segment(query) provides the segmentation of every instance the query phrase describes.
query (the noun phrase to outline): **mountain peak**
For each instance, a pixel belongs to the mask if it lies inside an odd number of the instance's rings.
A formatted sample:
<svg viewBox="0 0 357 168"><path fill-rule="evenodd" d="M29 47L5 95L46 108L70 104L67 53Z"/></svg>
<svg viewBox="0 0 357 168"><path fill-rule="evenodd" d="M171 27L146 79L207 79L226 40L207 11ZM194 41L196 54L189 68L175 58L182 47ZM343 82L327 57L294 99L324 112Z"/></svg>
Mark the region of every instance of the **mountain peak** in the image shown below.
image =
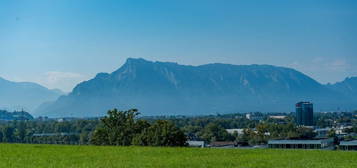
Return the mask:
<svg viewBox="0 0 357 168"><path fill-rule="evenodd" d="M152 61L141 58L127 58L127 59L124 65L135 65L150 64L159 64L174 65L179 65L178 63L174 62L168 62L156 61Z"/></svg>
<svg viewBox="0 0 357 168"><path fill-rule="evenodd" d="M133 64L148 63L154 63L151 61L149 61L142 58L127 58L127 59L124 65L127 64Z"/></svg>
<svg viewBox="0 0 357 168"><path fill-rule="evenodd" d="M347 81L357 81L357 76L351 76L353 77L348 77L344 80Z"/></svg>

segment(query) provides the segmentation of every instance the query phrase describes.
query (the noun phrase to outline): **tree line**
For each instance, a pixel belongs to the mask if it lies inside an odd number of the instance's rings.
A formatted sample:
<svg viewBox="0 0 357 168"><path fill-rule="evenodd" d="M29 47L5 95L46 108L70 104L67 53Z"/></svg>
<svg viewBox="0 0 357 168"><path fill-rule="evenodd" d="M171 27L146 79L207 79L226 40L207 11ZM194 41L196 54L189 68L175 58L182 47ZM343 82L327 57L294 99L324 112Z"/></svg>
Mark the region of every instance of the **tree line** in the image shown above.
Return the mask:
<svg viewBox="0 0 357 168"><path fill-rule="evenodd" d="M140 117L138 110L134 109L123 111L115 109L108 111L107 116L100 119L76 120L59 122L52 120L46 121L32 120L22 121L0 122L0 142L15 143L35 143L58 144L100 145L111 145L128 146L132 145L145 146L185 146L186 140L199 140L208 143L216 141L234 141L242 145L257 145L266 144L269 139L296 139L311 138L316 135L312 129L296 126L294 120L294 115L289 113L285 119L274 119L267 117L260 121L247 119L243 114L235 114L202 116L190 117L181 116L145 117ZM347 114L339 114L331 113L329 114L318 114L316 121L318 125L327 126L333 126L337 123L331 123L331 120L343 123L348 122L352 123L354 127L344 130L349 133L357 132L357 120ZM244 129L242 135L237 132L230 134L225 129L239 128ZM335 136L332 132L328 135L332 137Z"/></svg>
<svg viewBox="0 0 357 168"><path fill-rule="evenodd" d="M58 121L34 121L30 120L26 121L20 121L4 122L0 123L0 142L13 143L28 143L51 144L65 144L96 145L110 145L127 146L131 145L146 146L186 146L186 137L184 133L170 121L162 120L151 122L136 118L140 113L135 109L124 111L119 111L115 109L107 111L109 115L99 120L81 120L57 122Z"/></svg>

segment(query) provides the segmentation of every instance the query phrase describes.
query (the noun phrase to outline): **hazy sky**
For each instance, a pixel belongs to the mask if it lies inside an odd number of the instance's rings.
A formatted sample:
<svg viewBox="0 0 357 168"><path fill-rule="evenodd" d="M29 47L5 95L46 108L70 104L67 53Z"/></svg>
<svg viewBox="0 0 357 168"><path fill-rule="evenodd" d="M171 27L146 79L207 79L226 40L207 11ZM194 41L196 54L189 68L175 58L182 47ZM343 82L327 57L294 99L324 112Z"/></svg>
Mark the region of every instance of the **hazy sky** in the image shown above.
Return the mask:
<svg viewBox="0 0 357 168"><path fill-rule="evenodd" d="M50 88L59 88L68 92L79 82L90 78L99 72L112 72L121 66L128 57L140 57L151 60L170 61L186 64L196 65L216 62L236 64L268 64L292 67L310 76L322 83L341 81L348 76L357 76L357 0L351 0L240 0L163 0L159 1L141 0L114 1L104 0L46 0L41 1L33 0L0 0L0 76L7 79L17 81L31 81L39 83Z"/></svg>

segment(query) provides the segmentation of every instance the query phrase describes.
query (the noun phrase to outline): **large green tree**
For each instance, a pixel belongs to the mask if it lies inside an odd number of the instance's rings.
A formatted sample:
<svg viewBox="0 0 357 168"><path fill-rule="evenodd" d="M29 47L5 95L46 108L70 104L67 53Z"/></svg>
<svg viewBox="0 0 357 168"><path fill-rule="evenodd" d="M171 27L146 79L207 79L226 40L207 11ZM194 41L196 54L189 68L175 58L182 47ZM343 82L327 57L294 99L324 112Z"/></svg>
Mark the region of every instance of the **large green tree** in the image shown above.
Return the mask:
<svg viewBox="0 0 357 168"><path fill-rule="evenodd" d="M99 145L111 145L126 146L130 145L151 146L184 146L186 142L186 137L183 132L170 122L161 120L155 121L151 126L147 121L135 119L139 113L136 109L125 111L119 111L116 109L108 111L108 116L101 119L101 123L99 127L94 131L91 141L92 144Z"/></svg>
<svg viewBox="0 0 357 168"><path fill-rule="evenodd" d="M186 137L184 133L170 122L163 120L159 120L146 129L144 129L142 133L137 135L133 140L133 144L135 145L152 146L185 146L186 144Z"/></svg>
<svg viewBox="0 0 357 168"><path fill-rule="evenodd" d="M129 110L125 111L119 111L116 109L112 110L108 110L108 116L105 117L101 119L101 126L97 130L96 129L92 138L92 143L98 145L115 145L126 146L131 145L132 139L134 135L139 133L141 132L136 132L136 126L137 122L135 120L136 116L139 115L139 114L138 110L134 109Z"/></svg>

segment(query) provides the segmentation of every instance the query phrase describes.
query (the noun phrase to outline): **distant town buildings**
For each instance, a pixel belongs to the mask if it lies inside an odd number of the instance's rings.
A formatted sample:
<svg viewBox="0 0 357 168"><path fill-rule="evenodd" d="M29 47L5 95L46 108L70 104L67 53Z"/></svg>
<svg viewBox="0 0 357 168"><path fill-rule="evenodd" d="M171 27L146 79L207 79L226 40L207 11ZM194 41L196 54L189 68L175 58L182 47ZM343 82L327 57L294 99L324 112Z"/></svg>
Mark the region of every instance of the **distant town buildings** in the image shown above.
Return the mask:
<svg viewBox="0 0 357 168"><path fill-rule="evenodd" d="M246 114L246 118L249 120L254 120L259 121L264 119L264 115L262 113L256 112L254 113L248 113Z"/></svg>
<svg viewBox="0 0 357 168"><path fill-rule="evenodd" d="M334 139L332 138L328 138L330 139L325 139L307 140L269 140L268 143L268 147L270 148L274 148L293 149L332 149L334 148L333 143L334 143Z"/></svg>
<svg viewBox="0 0 357 168"><path fill-rule="evenodd" d="M316 138L324 138L328 137L329 132L333 129L331 128L318 128L313 131L316 133Z"/></svg>
<svg viewBox="0 0 357 168"><path fill-rule="evenodd" d="M188 146L191 147L197 147L204 148L206 146L204 141L187 141Z"/></svg>
<svg viewBox="0 0 357 168"><path fill-rule="evenodd" d="M236 133L238 135L243 135L244 133L244 129L226 129L226 131L230 134L235 134Z"/></svg>
<svg viewBox="0 0 357 168"><path fill-rule="evenodd" d="M274 119L278 119L282 120L287 118L287 116L283 115L270 115L269 118Z"/></svg>
<svg viewBox="0 0 357 168"><path fill-rule="evenodd" d="M211 142L209 145L209 147L214 148L232 148L237 147L237 143L232 141L213 141L215 142Z"/></svg>
<svg viewBox="0 0 357 168"><path fill-rule="evenodd" d="M353 140L355 141L341 141L339 147L340 145L340 149L343 150L357 150L357 140Z"/></svg>
<svg viewBox="0 0 357 168"><path fill-rule="evenodd" d="M310 102L300 102L296 104L296 121L297 125L308 126L313 126L314 122L313 124L313 104Z"/></svg>

